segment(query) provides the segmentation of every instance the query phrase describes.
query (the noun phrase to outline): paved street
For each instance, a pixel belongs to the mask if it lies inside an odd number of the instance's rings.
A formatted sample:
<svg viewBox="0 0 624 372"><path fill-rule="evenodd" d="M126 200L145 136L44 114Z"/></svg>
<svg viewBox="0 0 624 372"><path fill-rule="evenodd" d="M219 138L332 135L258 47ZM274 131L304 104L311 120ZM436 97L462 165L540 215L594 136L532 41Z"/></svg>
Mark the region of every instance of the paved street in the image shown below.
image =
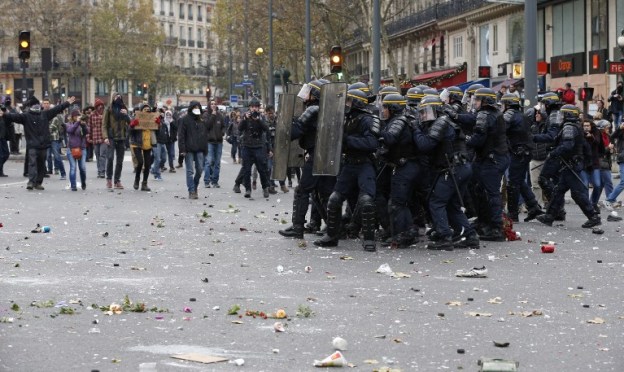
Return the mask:
<svg viewBox="0 0 624 372"><path fill-rule="evenodd" d="M219 189L199 189L199 200L188 201L183 172L164 173L162 182L149 181L152 192L133 191L131 161L125 161L122 180L126 190L107 192L104 180L96 179L95 163L88 163L88 190L71 193L57 176L44 180L45 192L27 192L20 162L10 161L4 166L9 178L0 179L0 250L0 370L5 371L307 371L316 370L312 363L333 353L332 339L338 335L349 342L343 356L360 371L382 370L383 366L403 371L477 370L480 357L502 358L520 362L519 371L624 371L624 257L621 223L606 222L607 211L603 211L603 236L579 227L586 220L576 205L568 203L568 222L550 229L537 222L517 224L522 241L482 244L481 249L437 253L425 250L423 244L403 251L380 248L376 254L362 251L358 241L342 241L336 249L319 249L311 243L316 237L307 234L305 242L281 238L276 232L290 224L293 191L262 198L260 189L248 200L230 190L240 165L231 163L226 145ZM244 360L243 367L230 363L204 364L170 358L178 353L195 353ZM457 278L454 272L486 265L488 278ZM105 314L112 302L123 306L126 295L131 303L119 314ZM556 241L555 253L541 254L541 240ZM374 272L383 264L388 264L395 276ZM30 233L38 224L51 227L50 233ZM279 309L285 310L288 319L270 318ZM284 322L285 332L273 332L276 321ZM228 315L229 308L239 304L238 315ZM246 311L268 315L246 316ZM497 348L493 341L510 345Z"/></svg>

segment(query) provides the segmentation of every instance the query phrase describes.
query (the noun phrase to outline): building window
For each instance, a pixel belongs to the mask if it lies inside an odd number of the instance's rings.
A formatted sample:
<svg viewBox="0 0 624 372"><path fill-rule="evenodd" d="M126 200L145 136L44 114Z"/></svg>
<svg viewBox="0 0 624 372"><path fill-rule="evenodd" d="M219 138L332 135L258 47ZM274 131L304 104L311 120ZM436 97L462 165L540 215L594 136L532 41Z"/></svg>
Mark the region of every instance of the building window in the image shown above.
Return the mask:
<svg viewBox="0 0 624 372"><path fill-rule="evenodd" d="M201 22L203 19L202 13L202 9L201 5L198 5L197 10L197 20Z"/></svg>
<svg viewBox="0 0 624 372"><path fill-rule="evenodd" d="M493 24L492 27L492 52L495 54L499 53L498 52L498 24Z"/></svg>
<svg viewBox="0 0 624 372"><path fill-rule="evenodd" d="M591 50L599 50L608 48L608 37L607 33L608 27L608 17L607 12L608 4L608 0L591 0Z"/></svg>
<svg viewBox="0 0 624 372"><path fill-rule="evenodd" d="M193 40L192 35L193 35L192 31L192 27L188 27L188 37L189 41Z"/></svg>
<svg viewBox="0 0 624 372"><path fill-rule="evenodd" d="M444 35L441 35L440 38L440 47L439 66L445 66L445 55L446 51L445 46L445 40Z"/></svg>
<svg viewBox="0 0 624 372"><path fill-rule="evenodd" d="M165 14L165 0L160 0L160 14L163 15Z"/></svg>
<svg viewBox="0 0 624 372"><path fill-rule="evenodd" d="M203 38L203 32L202 28L198 28L197 31L197 40L198 42L202 42L204 41Z"/></svg>
<svg viewBox="0 0 624 372"><path fill-rule="evenodd" d="M184 4L180 4L179 9L179 17L180 19L184 19Z"/></svg>
<svg viewBox="0 0 624 372"><path fill-rule="evenodd" d="M453 57L455 58L459 58L463 57L463 36L457 36L453 38Z"/></svg>
<svg viewBox="0 0 624 372"><path fill-rule="evenodd" d="M193 61L193 54L191 53L189 53L189 65L188 67L192 68L194 66Z"/></svg>
<svg viewBox="0 0 624 372"><path fill-rule="evenodd" d="M193 19L193 9L191 4L189 4L188 7L188 19L191 20Z"/></svg>
<svg viewBox="0 0 624 372"><path fill-rule="evenodd" d="M174 37L173 30L173 24L169 24L169 37Z"/></svg>
<svg viewBox="0 0 624 372"><path fill-rule="evenodd" d="M431 46L431 66L432 68L436 66L436 48L435 41Z"/></svg>
<svg viewBox="0 0 624 372"><path fill-rule="evenodd" d="M489 25L482 25L479 29L479 40L480 58L479 65L484 66L490 66L489 53Z"/></svg>
<svg viewBox="0 0 624 372"><path fill-rule="evenodd" d="M558 56L581 52L585 51L585 0L574 0L561 4L552 6L552 14L553 22L552 26L553 44L553 56Z"/></svg>
<svg viewBox="0 0 624 372"><path fill-rule="evenodd" d="M537 54L538 60L545 60L546 56L545 55L545 41L544 43L545 37L545 20L544 9L539 9L537 15Z"/></svg>
<svg viewBox="0 0 624 372"><path fill-rule="evenodd" d="M184 37L184 28L185 27L181 26L179 28L179 38L182 40L186 39Z"/></svg>

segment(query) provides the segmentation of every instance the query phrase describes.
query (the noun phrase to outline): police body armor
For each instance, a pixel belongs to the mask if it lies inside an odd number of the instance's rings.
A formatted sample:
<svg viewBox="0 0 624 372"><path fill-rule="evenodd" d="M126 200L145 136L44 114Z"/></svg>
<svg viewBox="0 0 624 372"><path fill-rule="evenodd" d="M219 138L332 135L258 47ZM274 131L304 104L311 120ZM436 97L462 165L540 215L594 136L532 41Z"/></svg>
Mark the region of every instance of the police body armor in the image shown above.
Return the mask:
<svg viewBox="0 0 624 372"><path fill-rule="evenodd" d="M531 152L531 156L533 160L541 161L546 160L549 152L549 145L545 143L541 143L535 142L533 148ZM540 122L536 122L532 124L530 130L533 135L538 134L544 134L547 126L547 123L544 121Z"/></svg>
<svg viewBox="0 0 624 372"><path fill-rule="evenodd" d="M403 115L399 115L386 124L390 127L396 121L403 121L403 127L400 136L401 140L396 144L392 146L388 149L388 156L389 162L398 165L402 165L409 159L416 159L416 148L413 143L411 134L412 128L407 117Z"/></svg>
<svg viewBox="0 0 624 372"><path fill-rule="evenodd" d="M565 122L556 140L557 147L564 141L574 140L574 147L572 152L568 154L562 154L562 158L563 158L569 161L582 163L584 158L584 142L582 125L581 123Z"/></svg>
<svg viewBox="0 0 624 372"><path fill-rule="evenodd" d="M316 130L311 130L312 127L316 128L316 122L318 119L318 115L319 105L312 105L307 108L304 112L297 120L301 121L302 125L304 129L303 134L299 139L299 146L306 151L310 152L314 149L316 142Z"/></svg>
<svg viewBox="0 0 624 372"><path fill-rule="evenodd" d="M438 169L444 169L453 166L466 163L468 154L465 135L457 123L455 123L449 118L445 116L436 119L429 130L429 134L435 138L439 136L431 132L438 131L445 133L450 125L455 134L453 140L448 140L442 135L440 139L440 145L432 155L432 165Z"/></svg>
<svg viewBox="0 0 624 372"><path fill-rule="evenodd" d="M512 153L517 156L530 155L533 147L532 137L530 133L531 130L529 121L522 113L514 109L504 111L503 118L508 128L507 135L509 142L509 148Z"/></svg>
<svg viewBox="0 0 624 372"><path fill-rule="evenodd" d="M348 118L345 124L343 139L350 135L357 135L362 133L362 125L368 126L368 130L373 131L375 125L373 116L368 112L360 111L355 115ZM343 152L346 163L361 163L370 161L370 153L348 147L343 145Z"/></svg>
<svg viewBox="0 0 624 372"><path fill-rule="evenodd" d="M506 125L504 119L497 112L482 110L477 113L477 118L475 128L480 128L485 131L487 137L484 146L475 151L478 157L481 159L487 158L490 154L494 153L500 155L508 154L508 148L506 132ZM490 116L494 116L496 121L492 128L489 127Z"/></svg>

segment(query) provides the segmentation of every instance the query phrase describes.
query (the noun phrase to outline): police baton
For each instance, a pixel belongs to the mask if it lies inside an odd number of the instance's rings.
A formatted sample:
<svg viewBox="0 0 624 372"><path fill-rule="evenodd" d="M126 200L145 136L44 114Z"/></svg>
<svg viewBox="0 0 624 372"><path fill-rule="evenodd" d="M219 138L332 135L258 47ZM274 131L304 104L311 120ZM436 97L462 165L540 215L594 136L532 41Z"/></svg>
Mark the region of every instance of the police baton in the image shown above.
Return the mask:
<svg viewBox="0 0 624 372"><path fill-rule="evenodd" d="M451 164L447 154L445 154L445 158L448 166L449 168L449 172L455 188L457 194L459 199L460 204L460 208L463 214L464 212L465 214L466 209L464 205L463 198L458 186L454 173L454 168Z"/></svg>
<svg viewBox="0 0 624 372"><path fill-rule="evenodd" d="M530 171L532 171L541 167L544 165L545 161L543 162L542 163L535 166L530 169Z"/></svg>
<svg viewBox="0 0 624 372"><path fill-rule="evenodd" d="M589 190L589 188L578 174L564 158L560 158L561 162L563 163L565 167L569 169L572 174L578 179L585 188L585 189Z"/></svg>

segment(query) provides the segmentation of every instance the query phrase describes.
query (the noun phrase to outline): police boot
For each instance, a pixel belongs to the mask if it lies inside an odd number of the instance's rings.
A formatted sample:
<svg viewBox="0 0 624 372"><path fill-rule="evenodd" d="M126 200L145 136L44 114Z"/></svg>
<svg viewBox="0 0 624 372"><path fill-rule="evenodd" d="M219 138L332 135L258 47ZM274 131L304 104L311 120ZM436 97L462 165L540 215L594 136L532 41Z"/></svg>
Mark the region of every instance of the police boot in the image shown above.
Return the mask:
<svg viewBox="0 0 624 372"><path fill-rule="evenodd" d="M540 207L539 204L535 203L534 205L530 206L527 215L524 219L524 222L528 222L545 213Z"/></svg>
<svg viewBox="0 0 624 372"><path fill-rule="evenodd" d="M555 220L553 216L547 213L537 216L536 218L538 221L548 226L552 226L553 225L553 221Z"/></svg>
<svg viewBox="0 0 624 372"><path fill-rule="evenodd" d="M554 220L557 221L565 221L566 219L566 212L564 208L563 208L557 212L554 216Z"/></svg>
<svg viewBox="0 0 624 372"><path fill-rule="evenodd" d="M450 236L446 236L439 239L435 241L432 241L427 244L427 249L430 250L439 250L452 251L454 248L454 244L452 239Z"/></svg>
<svg viewBox="0 0 624 372"><path fill-rule="evenodd" d="M492 226L487 226L484 230L484 234L479 236L481 240L490 241L504 241L506 240L505 236L503 232L502 226L494 225L490 225Z"/></svg>
<svg viewBox="0 0 624 372"><path fill-rule="evenodd" d="M317 233L320 229L320 223L312 221L309 223L305 224L304 229L304 234L313 234Z"/></svg>
<svg viewBox="0 0 624 372"><path fill-rule="evenodd" d="M375 216L375 207L374 203L370 197L367 197L366 200L361 201L360 215L361 221L361 228L363 236L362 245L364 250L370 252L376 251L375 232L376 223Z"/></svg>
<svg viewBox="0 0 624 372"><path fill-rule="evenodd" d="M283 236L285 237L299 239L303 239L304 237L303 230L304 232L304 227L301 225L297 225L293 224L293 225L284 230L279 230L278 233Z"/></svg>
<svg viewBox="0 0 624 372"><path fill-rule="evenodd" d="M512 185L507 185L507 203L508 217L514 222L519 222L519 205L518 207L519 200L519 196L518 191L516 187Z"/></svg>
<svg viewBox="0 0 624 372"><path fill-rule="evenodd" d="M466 248L473 249L477 249L480 247L480 243L479 236L475 233L477 232L473 232L473 233L465 237L460 237L460 239L459 240L454 242L454 248L461 249Z"/></svg>
<svg viewBox="0 0 624 372"><path fill-rule="evenodd" d="M338 239L333 238L331 237L327 234L325 234L322 238L313 242L314 245L322 247L336 247L338 244Z"/></svg>
<svg viewBox="0 0 624 372"><path fill-rule="evenodd" d="M596 214L587 220L582 226L582 228L593 228L593 227L601 225L601 219L599 214Z"/></svg>

